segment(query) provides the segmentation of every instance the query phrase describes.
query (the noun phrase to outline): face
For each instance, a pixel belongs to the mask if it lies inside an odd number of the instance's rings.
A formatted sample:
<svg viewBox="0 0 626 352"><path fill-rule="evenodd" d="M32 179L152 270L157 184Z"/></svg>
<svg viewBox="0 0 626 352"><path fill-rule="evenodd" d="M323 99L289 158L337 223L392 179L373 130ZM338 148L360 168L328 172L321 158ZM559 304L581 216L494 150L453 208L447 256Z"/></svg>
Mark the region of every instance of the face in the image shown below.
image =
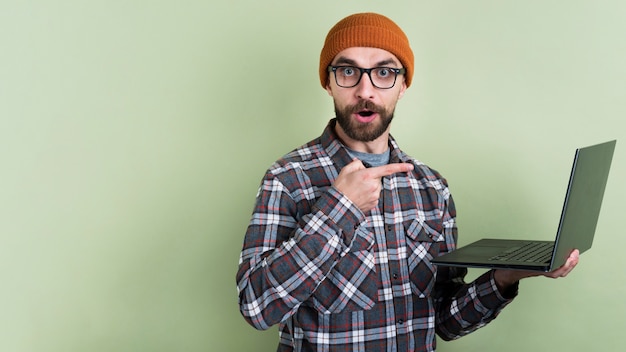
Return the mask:
<svg viewBox="0 0 626 352"><path fill-rule="evenodd" d="M386 140L397 102L403 95L406 89L404 75L398 75L395 85L388 89L381 89L374 86L367 73L364 73L356 87L348 88L339 87L336 83L334 73L330 72L326 89L333 98L337 120L339 127L346 137L355 142L372 142L382 137ZM346 65L367 68L381 67L402 68L401 64L395 55L383 49L363 47L355 47L342 50L334 59L330 65Z"/></svg>

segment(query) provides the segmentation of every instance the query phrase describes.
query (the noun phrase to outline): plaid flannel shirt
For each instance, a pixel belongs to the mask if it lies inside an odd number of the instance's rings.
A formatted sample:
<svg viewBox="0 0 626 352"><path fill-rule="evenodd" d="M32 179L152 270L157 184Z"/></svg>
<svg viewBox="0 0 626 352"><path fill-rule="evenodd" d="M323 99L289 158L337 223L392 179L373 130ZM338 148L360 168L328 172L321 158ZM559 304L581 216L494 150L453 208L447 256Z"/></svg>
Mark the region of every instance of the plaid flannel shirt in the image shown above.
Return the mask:
<svg viewBox="0 0 626 352"><path fill-rule="evenodd" d="M275 324L280 324L279 351L435 351L435 334L446 340L454 339L476 330L495 318L517 293L517 286L512 291L511 297L505 298L497 290L492 272L487 272L468 285L464 280L467 269L434 266L430 261L435 256L455 249L457 236L454 204L446 182L438 173L403 153L390 136L390 163L414 163L413 172L396 174L382 178L383 188L378 207L364 214L332 185L340 170L352 160L334 133L335 119L331 121L320 137L286 155L267 171L258 192L252 217L245 236L237 277L240 310L245 319L257 329L266 329Z"/></svg>

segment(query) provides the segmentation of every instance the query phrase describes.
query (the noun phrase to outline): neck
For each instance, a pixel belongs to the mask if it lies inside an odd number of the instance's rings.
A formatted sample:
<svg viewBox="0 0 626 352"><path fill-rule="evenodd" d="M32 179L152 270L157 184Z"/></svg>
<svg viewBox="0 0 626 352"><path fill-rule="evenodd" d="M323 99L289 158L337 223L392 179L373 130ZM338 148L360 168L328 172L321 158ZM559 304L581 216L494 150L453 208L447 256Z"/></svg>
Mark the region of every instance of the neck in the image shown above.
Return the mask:
<svg viewBox="0 0 626 352"><path fill-rule="evenodd" d="M385 153L388 149L389 137L389 129L380 136L373 141L365 142L355 140L349 137L341 127L338 123L335 126L335 130L338 136L345 146L352 150L359 152L365 153L376 154L381 154Z"/></svg>

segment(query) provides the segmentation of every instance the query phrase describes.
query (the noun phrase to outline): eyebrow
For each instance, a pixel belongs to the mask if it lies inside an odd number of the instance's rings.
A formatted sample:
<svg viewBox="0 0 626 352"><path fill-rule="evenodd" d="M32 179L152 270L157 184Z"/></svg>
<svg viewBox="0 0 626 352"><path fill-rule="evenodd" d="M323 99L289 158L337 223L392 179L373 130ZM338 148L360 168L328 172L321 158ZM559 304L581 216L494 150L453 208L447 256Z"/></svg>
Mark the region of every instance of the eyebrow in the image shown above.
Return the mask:
<svg viewBox="0 0 626 352"><path fill-rule="evenodd" d="M340 56L334 64L335 65L339 65L344 64L346 65L357 66L356 61L353 60L342 56ZM375 67L379 67L387 65L392 64L396 67L398 65L396 61L394 59L390 58L389 59L383 60L376 63Z"/></svg>

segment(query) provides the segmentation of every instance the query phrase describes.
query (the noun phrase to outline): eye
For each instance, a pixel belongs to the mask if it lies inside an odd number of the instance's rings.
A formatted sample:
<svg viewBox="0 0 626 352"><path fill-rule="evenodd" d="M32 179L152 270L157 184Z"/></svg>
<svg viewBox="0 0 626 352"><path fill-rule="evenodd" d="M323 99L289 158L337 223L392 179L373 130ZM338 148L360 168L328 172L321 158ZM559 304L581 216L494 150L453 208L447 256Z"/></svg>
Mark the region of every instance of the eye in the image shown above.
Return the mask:
<svg viewBox="0 0 626 352"><path fill-rule="evenodd" d="M340 74L343 76L347 77L354 76L356 71L354 67L341 67L339 70Z"/></svg>
<svg viewBox="0 0 626 352"><path fill-rule="evenodd" d="M392 75L392 73L391 69L387 68L377 68L376 72L377 76L381 77L382 78L386 78Z"/></svg>

